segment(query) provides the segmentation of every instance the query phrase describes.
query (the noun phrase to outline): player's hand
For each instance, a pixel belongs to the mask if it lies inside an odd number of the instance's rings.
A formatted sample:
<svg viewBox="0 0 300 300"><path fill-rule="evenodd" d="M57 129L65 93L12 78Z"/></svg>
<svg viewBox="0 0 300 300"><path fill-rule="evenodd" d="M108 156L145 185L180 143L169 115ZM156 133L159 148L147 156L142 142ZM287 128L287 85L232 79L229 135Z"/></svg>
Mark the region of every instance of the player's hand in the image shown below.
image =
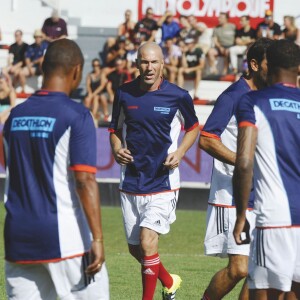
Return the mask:
<svg viewBox="0 0 300 300"><path fill-rule="evenodd" d="M164 166L169 169L171 170L177 168L179 165L180 161L182 157L183 156L179 155L178 151L176 151L174 152L169 154L166 159L164 163Z"/></svg>
<svg viewBox="0 0 300 300"><path fill-rule="evenodd" d="M235 240L238 245L247 244L251 243L250 242L250 236L249 232L250 230L250 226L248 220L247 221L246 217L237 217L233 233Z"/></svg>
<svg viewBox="0 0 300 300"><path fill-rule="evenodd" d="M92 276L101 270L103 264L105 260L103 242L101 242L93 241L91 246L90 253L90 264L86 269L86 273L91 276Z"/></svg>
<svg viewBox="0 0 300 300"><path fill-rule="evenodd" d="M132 155L131 154L130 150L129 150L125 148L121 148L114 154L116 161L121 165L125 165L133 162L134 160Z"/></svg>

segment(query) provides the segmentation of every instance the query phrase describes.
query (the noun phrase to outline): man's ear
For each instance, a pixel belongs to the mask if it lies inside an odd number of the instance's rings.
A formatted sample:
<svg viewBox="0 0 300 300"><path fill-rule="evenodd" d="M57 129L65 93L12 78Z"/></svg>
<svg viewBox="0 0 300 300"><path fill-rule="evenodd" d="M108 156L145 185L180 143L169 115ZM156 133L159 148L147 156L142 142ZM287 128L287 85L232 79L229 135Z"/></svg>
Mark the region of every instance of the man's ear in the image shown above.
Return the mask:
<svg viewBox="0 0 300 300"><path fill-rule="evenodd" d="M251 59L250 63L251 69L255 72L257 72L259 70L259 66L257 61L255 59Z"/></svg>

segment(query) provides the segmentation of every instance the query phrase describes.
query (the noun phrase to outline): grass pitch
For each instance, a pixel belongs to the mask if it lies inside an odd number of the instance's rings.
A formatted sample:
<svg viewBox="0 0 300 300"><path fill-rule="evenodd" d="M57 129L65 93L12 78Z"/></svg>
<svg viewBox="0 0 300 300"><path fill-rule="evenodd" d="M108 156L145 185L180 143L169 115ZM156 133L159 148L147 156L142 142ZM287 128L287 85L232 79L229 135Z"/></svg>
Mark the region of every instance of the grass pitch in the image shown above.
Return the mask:
<svg viewBox="0 0 300 300"><path fill-rule="evenodd" d="M159 248L159 252L161 260L168 271L180 275L183 281L180 289L178 290L176 300L190 300L199 299L209 282L214 273L226 265L227 260L216 258L212 258L204 256L203 244L205 229L205 212L199 211L191 211L177 210L177 220L171 227L170 233L160 238ZM140 270L140 266L130 255L127 250L127 246L124 234L121 211L119 207L102 207L103 226L105 243L106 261L109 274L111 300L140 300L142 292ZM3 237L0 240L0 299L6 299L5 293L4 272L4 252ZM242 285L241 283L224 299L229 300L234 300L238 299L238 295ZM4 207L2 201L0 204L0 229L3 233L4 213ZM161 283L158 281L154 299L157 300L161 299Z"/></svg>

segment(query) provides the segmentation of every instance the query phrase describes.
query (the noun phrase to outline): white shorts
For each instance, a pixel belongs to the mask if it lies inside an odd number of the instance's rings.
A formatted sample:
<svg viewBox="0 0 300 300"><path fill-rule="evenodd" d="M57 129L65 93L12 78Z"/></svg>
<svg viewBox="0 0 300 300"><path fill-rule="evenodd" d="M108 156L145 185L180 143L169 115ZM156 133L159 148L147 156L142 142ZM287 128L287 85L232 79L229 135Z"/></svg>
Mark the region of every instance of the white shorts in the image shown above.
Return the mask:
<svg viewBox="0 0 300 300"><path fill-rule="evenodd" d="M236 207L225 207L213 205L208 204L206 223L207 225L205 238L204 243L205 251L205 255L213 256L217 256L223 258L228 257L228 254L235 255L244 255L248 256L250 251L250 244L238 245L236 243L233 234L236 218ZM247 210L246 215L248 221L250 225L250 236L255 224L255 214L251 211Z"/></svg>
<svg viewBox="0 0 300 300"><path fill-rule="evenodd" d="M170 230L170 226L176 219L175 211L178 198L179 191L171 191L156 194L146 195L135 195L122 192L120 193L121 199L121 204L123 215L123 219L126 237L128 243L134 245L140 245L140 228L145 227L155 231L160 234L167 234Z"/></svg>
<svg viewBox="0 0 300 300"><path fill-rule="evenodd" d="M256 228L253 232L253 237L254 239L251 245L249 264L248 284L250 289L277 289L285 292L290 291L292 282L293 281L300 283L300 227L294 227L292 228L276 228L260 229Z"/></svg>
<svg viewBox="0 0 300 300"><path fill-rule="evenodd" d="M84 271L88 264L87 257L87 256L73 258L51 263L27 264L17 264L6 261L5 267L6 277L6 287L7 295L9 300L54 300L58 299L69 300L109 300L109 283L107 270L105 264L102 265L101 271L92 277L86 275Z"/></svg>

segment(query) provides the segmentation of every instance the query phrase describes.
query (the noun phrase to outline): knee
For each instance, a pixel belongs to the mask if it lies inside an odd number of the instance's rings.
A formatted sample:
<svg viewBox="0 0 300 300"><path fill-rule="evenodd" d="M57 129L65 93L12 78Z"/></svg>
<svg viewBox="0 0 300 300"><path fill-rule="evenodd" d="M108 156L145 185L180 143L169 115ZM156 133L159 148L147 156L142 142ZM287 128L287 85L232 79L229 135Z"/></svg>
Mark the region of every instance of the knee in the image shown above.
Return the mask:
<svg viewBox="0 0 300 300"><path fill-rule="evenodd" d="M232 266L229 266L228 269L229 277L237 281L238 281L244 278L248 275L248 266L246 265L236 265Z"/></svg>

